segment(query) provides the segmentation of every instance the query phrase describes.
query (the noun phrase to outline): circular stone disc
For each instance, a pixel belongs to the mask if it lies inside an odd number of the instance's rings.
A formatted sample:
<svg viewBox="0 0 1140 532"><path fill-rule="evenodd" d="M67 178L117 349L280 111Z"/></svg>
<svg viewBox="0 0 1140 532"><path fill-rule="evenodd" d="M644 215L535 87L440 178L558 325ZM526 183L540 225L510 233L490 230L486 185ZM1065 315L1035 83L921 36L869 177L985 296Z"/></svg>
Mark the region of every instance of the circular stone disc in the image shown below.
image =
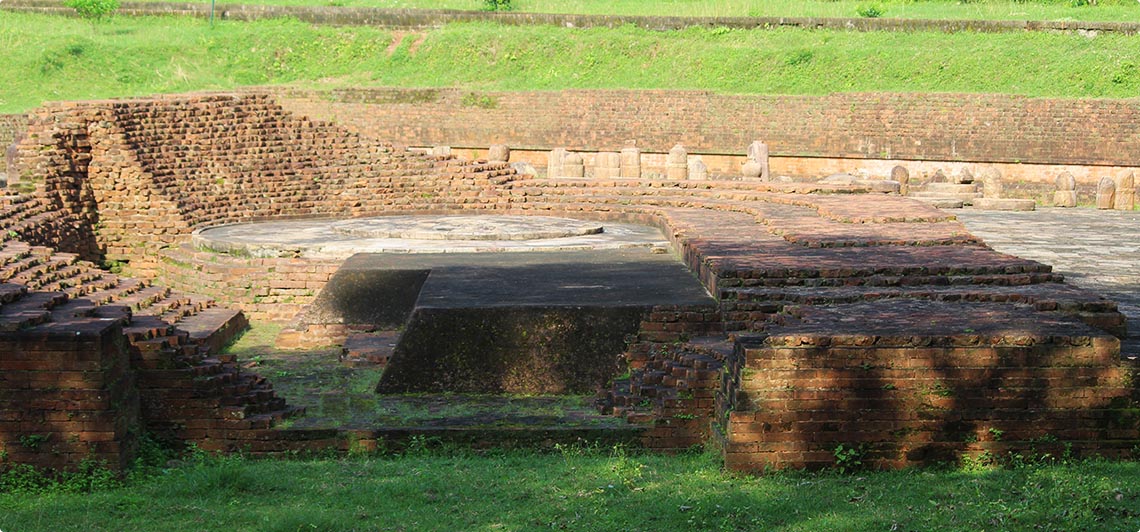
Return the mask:
<svg viewBox="0 0 1140 532"><path fill-rule="evenodd" d="M563 218L536 216L497 216L395 216L343 221L331 225L334 232L357 237L426 240L462 240L473 241L490 240L509 241L549 239L598 234L604 232L600 223Z"/></svg>

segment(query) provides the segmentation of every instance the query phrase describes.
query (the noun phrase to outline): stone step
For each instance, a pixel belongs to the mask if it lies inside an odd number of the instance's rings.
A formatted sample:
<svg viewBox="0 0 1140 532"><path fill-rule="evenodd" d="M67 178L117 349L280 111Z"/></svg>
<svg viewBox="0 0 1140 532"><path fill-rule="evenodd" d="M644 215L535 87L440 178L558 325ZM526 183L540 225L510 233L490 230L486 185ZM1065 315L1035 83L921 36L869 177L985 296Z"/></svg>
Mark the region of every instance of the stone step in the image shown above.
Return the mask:
<svg viewBox="0 0 1140 532"><path fill-rule="evenodd" d="M921 191L917 192L911 192L908 196L912 198L927 201L935 201L939 200L952 201L959 201L966 205L972 205L975 200L982 197L981 192L961 193L957 194L938 192L932 192Z"/></svg>

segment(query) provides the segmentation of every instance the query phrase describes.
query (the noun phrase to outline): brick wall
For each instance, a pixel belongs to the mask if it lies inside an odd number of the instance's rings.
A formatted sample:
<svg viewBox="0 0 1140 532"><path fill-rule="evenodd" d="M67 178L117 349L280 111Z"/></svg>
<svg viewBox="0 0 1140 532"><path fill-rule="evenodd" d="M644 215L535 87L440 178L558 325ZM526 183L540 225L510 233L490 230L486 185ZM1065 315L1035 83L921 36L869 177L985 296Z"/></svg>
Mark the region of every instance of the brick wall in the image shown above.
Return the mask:
<svg viewBox="0 0 1140 532"><path fill-rule="evenodd" d="M9 464L23 463L45 468L61 469L74 466L85 460L100 461L118 470L132 461L140 426L139 398L129 360L128 348L121 324L91 319L84 326L49 334L11 332L0 336L0 472Z"/></svg>
<svg viewBox="0 0 1140 532"><path fill-rule="evenodd" d="M268 217L355 216L405 209L414 197L419 209L430 209L433 202L449 207L492 208L503 201L492 185L512 178L513 172L503 164L474 162L418 154L355 135L337 126L285 113L264 94L238 96L217 94L121 101L99 101L45 106L32 114L26 139L19 146L20 171L35 176L63 216L75 217L74 226L89 228L89 233L75 237L76 243L44 243L94 259L129 260L135 273L152 274L157 267L157 250L184 241L196 227L251 221Z"/></svg>
<svg viewBox="0 0 1140 532"><path fill-rule="evenodd" d="M27 123L27 117L23 114L0 114L0 147L7 148L26 127Z"/></svg>
<svg viewBox="0 0 1140 532"><path fill-rule="evenodd" d="M477 148L500 142L524 150L548 150L554 147L593 152L618 150L628 139L636 139L644 152L664 153L680 142L694 154L738 156L732 163L715 163L721 171L737 172L747 145L759 138L771 146L773 173L815 178L836 171L867 171L885 178L894 164L906 164L915 173L958 170L954 165L937 163L1000 164L1004 174L1016 180L1049 183L1064 168L1091 184L1115 169L1092 170L1083 167L1140 166L1136 148L1140 143L1140 103L1134 100L1058 99L998 95L857 93L819 96L730 95L701 91L575 90L536 92L475 92L456 89L411 89L379 88L318 92L283 90L278 93L285 108L344 125L376 138L415 146L436 144Z"/></svg>
<svg viewBox="0 0 1140 532"><path fill-rule="evenodd" d="M842 462L835 452L841 445L866 467L893 467L936 462L954 462L964 457L1006 456L1009 452L1061 454L1065 442L1079 454L1127 457L1140 434L1140 420L1130 402L1133 389L1131 367L1119 364L1119 339L1043 315L1048 330L1012 315L1000 305L974 306L969 312L997 319L1002 325L974 325L979 329L963 328L952 313L963 309L953 304L944 309L922 303L894 302L887 304L853 305L820 311L871 319L870 310L882 324L896 318L905 323L867 328L856 333L833 321L822 328L790 326L767 337L741 341L725 375L726 385L718 399L721 443L729 469L755 471L767 468L829 467Z"/></svg>
<svg viewBox="0 0 1140 532"><path fill-rule="evenodd" d="M304 307L313 301L339 267L341 262L293 258L262 258L244 257L193 249L187 245L162 250L158 273L165 284L174 288L209 296L228 306L241 308L250 319L287 322L294 318Z"/></svg>

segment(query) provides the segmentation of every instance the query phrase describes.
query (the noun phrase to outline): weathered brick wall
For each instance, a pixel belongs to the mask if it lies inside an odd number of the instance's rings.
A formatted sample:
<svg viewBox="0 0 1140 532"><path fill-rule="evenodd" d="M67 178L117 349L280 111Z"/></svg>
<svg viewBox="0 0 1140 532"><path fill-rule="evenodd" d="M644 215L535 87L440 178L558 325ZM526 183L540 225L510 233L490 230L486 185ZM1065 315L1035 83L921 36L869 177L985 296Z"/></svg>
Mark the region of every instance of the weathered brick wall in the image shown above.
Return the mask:
<svg viewBox="0 0 1140 532"><path fill-rule="evenodd" d="M890 162L928 161L1002 164L1004 174L1049 183L1061 169L1045 172L1036 167L1019 173L1019 165L1140 166L1140 121L1140 100L1033 98L1007 95L854 93L819 96L730 95L701 91L574 90L535 92L475 92L456 89L411 89L377 88L320 92L284 90L279 93L284 107L307 115L336 122L377 138L413 145L446 145L478 148L501 142L514 148L540 150L560 147L591 152L617 150L628 140L636 139L643 151L662 153L681 142L693 153L742 155L752 141L759 138L770 144L774 172L818 177L821 172L866 167L888 176ZM845 165L827 164L834 159L856 160Z"/></svg>
<svg viewBox="0 0 1140 532"><path fill-rule="evenodd" d="M27 125L27 118L25 114L0 114L0 148L6 148L14 142L17 136L25 130ZM2 166L0 166L0 170L3 170Z"/></svg>
<svg viewBox="0 0 1140 532"><path fill-rule="evenodd" d="M133 459L140 423L139 399L134 374L130 367L127 343L120 323L94 320L82 326L48 335L11 332L0 335L0 472L6 465L21 463L45 468L62 469L75 466L86 459L100 462L119 470Z"/></svg>
<svg viewBox="0 0 1140 532"><path fill-rule="evenodd" d="M184 240L195 227L279 217L332 216L358 216L402 209L415 202L418 208L493 207L505 201L493 187L515 175L505 164L473 162L418 154L355 135L338 126L286 114L265 95L206 95L122 101L103 101L47 106L32 113L28 137L19 145L21 171L41 180L44 194L57 204L62 215L76 218L76 225L92 229L79 244L45 243L95 259L130 260L135 272L146 274L155 271L157 250Z"/></svg>
<svg viewBox="0 0 1140 532"><path fill-rule="evenodd" d="M995 317L1002 325L974 325L982 330L963 328L954 317L930 314L930 307L915 303L890 303L902 309L892 317L884 305L854 306L836 312L886 321L910 313L915 321L894 326L896 332L880 335L868 330L855 333L834 322L822 328L778 330L772 336L741 342L726 374L724 390L718 400L721 442L728 469L756 471L770 468L844 466L836 451L841 446L853 453L846 465L858 459L866 467L892 467L958 460L965 456L1001 458L1011 452L1060 454L1066 444L1082 455L1128 456L1140 433L1140 420L1130 399L1134 391L1131 368L1119 363L1119 339L1043 314L1037 319L1051 322L1048 329L1033 330L1029 322L1014 324L1002 308L974 307L969 312ZM876 308L875 319L863 311Z"/></svg>
<svg viewBox="0 0 1140 532"><path fill-rule="evenodd" d="M286 322L291 320L307 305L313 301L340 266L340 262L293 258L260 258L235 256L207 250L195 250L187 245L162 250L158 273L165 284L174 288L209 296L228 306L240 308L250 319Z"/></svg>

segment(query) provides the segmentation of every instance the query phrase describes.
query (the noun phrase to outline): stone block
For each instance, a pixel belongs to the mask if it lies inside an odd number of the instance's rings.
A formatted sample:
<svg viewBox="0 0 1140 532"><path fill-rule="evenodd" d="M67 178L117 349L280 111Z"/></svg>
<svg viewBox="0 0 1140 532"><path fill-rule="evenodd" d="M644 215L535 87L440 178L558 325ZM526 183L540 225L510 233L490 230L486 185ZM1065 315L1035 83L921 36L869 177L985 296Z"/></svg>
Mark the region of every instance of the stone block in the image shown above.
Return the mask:
<svg viewBox="0 0 1140 532"><path fill-rule="evenodd" d="M1103 210L1113 209L1115 206L1115 199L1116 185L1114 179L1109 177L1104 177L1098 183L1096 195L1096 208Z"/></svg>
<svg viewBox="0 0 1140 532"><path fill-rule="evenodd" d="M688 179L688 157L686 149L680 144L676 144L670 151L666 158L666 178L670 180L684 180Z"/></svg>
<svg viewBox="0 0 1140 532"><path fill-rule="evenodd" d="M508 146L501 144L490 145L488 152L488 160L494 162L509 162L510 158L510 150Z"/></svg>
<svg viewBox="0 0 1140 532"><path fill-rule="evenodd" d="M559 177L572 178L581 178L585 177L585 167L583 159L580 154L571 152L566 155L562 163L562 171Z"/></svg>
<svg viewBox="0 0 1140 532"><path fill-rule="evenodd" d="M1113 206L1114 210L1132 210L1135 203L1135 195L1136 197L1134 174L1131 170L1122 170L1114 177L1115 191Z"/></svg>
<svg viewBox="0 0 1140 532"><path fill-rule="evenodd" d="M600 152L596 154L595 160L594 177L597 179L614 179L620 177L621 173L621 165L622 159L620 154L616 152Z"/></svg>
<svg viewBox="0 0 1140 532"><path fill-rule="evenodd" d="M640 149L635 146L625 146L620 153L620 177L625 178L632 178L636 179L641 177L641 154Z"/></svg>

